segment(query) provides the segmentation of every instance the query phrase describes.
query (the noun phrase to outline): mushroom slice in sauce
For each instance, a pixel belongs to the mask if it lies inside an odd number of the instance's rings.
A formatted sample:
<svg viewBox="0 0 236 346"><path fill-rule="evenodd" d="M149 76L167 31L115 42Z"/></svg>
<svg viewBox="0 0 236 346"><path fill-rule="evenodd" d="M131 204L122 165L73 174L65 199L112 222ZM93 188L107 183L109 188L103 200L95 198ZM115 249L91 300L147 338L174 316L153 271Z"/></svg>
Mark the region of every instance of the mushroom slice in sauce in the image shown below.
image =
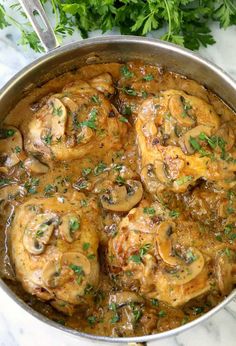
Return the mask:
<svg viewBox="0 0 236 346"><path fill-rule="evenodd" d="M24 233L23 240L23 244L26 250L30 253L34 255L38 255L44 252L46 244L48 244L55 228L55 222L58 218L53 214L37 214L27 225Z"/></svg>
<svg viewBox="0 0 236 346"><path fill-rule="evenodd" d="M163 261L169 265L174 266L175 266L179 263L178 259L174 256L173 255L171 236L175 227L175 223L170 221L165 221L160 224L157 229L156 241L159 254Z"/></svg>
<svg viewBox="0 0 236 346"><path fill-rule="evenodd" d="M111 294L109 299L109 303L114 303L119 307L132 303L144 303L144 299L141 296L134 292L127 291L123 291L121 292L117 292L113 294Z"/></svg>
<svg viewBox="0 0 236 346"><path fill-rule="evenodd" d="M215 270L218 286L220 291L222 295L226 295L230 293L233 287L233 285L236 281L236 264L232 263L231 264L229 257L224 253L222 253L217 256L216 261L216 265Z"/></svg>
<svg viewBox="0 0 236 346"><path fill-rule="evenodd" d="M183 264L178 267L177 265L177 270L170 274L165 274L170 284L178 285L182 285L187 283L189 282L198 276L202 271L204 267L205 262L204 258L202 254L198 249L194 248L188 248L187 252L186 253L187 261L190 263L183 262ZM188 254L191 254L191 259L188 258Z"/></svg>
<svg viewBox="0 0 236 346"><path fill-rule="evenodd" d="M77 238L76 235L80 228L80 218L77 214L73 213L74 214L70 213L71 214L67 214L61 217L61 223L59 227L59 230L61 235L63 239L70 243L71 243Z"/></svg>
<svg viewBox="0 0 236 346"><path fill-rule="evenodd" d="M102 195L101 197L101 201L103 208L108 210L120 212L124 212L128 211L134 207L141 199L143 194L143 190L142 185L139 181L131 180L127 180L126 184L122 186L116 186L110 189L109 189L107 193Z"/></svg>
<svg viewBox="0 0 236 346"><path fill-rule="evenodd" d="M169 109L172 116L176 119L179 124L185 127L190 127L195 125L195 121L189 116L188 111L184 108L186 108L184 104L185 102L185 100L183 96L178 95L174 95L170 97L169 102Z"/></svg>
<svg viewBox="0 0 236 346"><path fill-rule="evenodd" d="M53 288L57 287L59 282L61 268L59 262L55 260L52 260L48 262L43 269L42 274L42 280L46 287Z"/></svg>
<svg viewBox="0 0 236 346"><path fill-rule="evenodd" d="M95 89L103 93L112 94L115 92L115 87L114 89L113 83L112 76L108 73L105 72L89 80L89 84Z"/></svg>
<svg viewBox="0 0 236 346"><path fill-rule="evenodd" d="M51 134L54 138L55 139L60 138L64 135L67 117L67 113L66 109L64 105L58 98L52 97L51 97L48 102L49 106L49 110L51 114Z"/></svg>
<svg viewBox="0 0 236 346"><path fill-rule="evenodd" d="M30 155L24 162L24 166L26 169L28 171L32 173L39 174L44 174L48 172L49 168L48 166L42 163L36 158L34 156Z"/></svg>
<svg viewBox="0 0 236 346"><path fill-rule="evenodd" d="M180 144L184 153L188 152L186 153L192 154L196 151L195 150L191 145L191 138L196 138L202 133L206 134L207 136L211 136L213 128L209 126L205 125L199 125L190 130L183 135L180 141Z"/></svg>
<svg viewBox="0 0 236 346"><path fill-rule="evenodd" d="M22 150L23 143L22 140L22 136L20 132L16 127L10 126L6 126L0 130L0 164L9 168L14 166L15 165L20 161L20 157L19 157Z"/></svg>

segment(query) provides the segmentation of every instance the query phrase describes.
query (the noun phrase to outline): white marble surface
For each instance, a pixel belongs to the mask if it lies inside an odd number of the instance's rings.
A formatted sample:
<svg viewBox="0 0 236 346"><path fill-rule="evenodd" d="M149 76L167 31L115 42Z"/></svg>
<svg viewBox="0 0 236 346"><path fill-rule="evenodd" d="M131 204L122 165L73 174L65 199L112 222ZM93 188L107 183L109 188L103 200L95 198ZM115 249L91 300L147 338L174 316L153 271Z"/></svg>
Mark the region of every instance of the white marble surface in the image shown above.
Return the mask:
<svg viewBox="0 0 236 346"><path fill-rule="evenodd" d="M42 346L40 345L48 346L86 346L95 345L95 343L84 339L80 339L70 336L59 331L44 324L24 311L15 303L0 289L0 346ZM192 329L177 336L160 341L147 343L151 346L236 346L236 303L232 302L224 309L215 315L206 322ZM19 70L28 63L40 55L17 46L18 34L11 27L0 31L0 87ZM217 40L217 44L208 48L201 49L200 54L215 62L236 79L236 27L232 27L225 31L219 30L215 24L212 29ZM70 40L75 40L79 38L78 34L73 36ZM99 31L92 35L99 35Z"/></svg>

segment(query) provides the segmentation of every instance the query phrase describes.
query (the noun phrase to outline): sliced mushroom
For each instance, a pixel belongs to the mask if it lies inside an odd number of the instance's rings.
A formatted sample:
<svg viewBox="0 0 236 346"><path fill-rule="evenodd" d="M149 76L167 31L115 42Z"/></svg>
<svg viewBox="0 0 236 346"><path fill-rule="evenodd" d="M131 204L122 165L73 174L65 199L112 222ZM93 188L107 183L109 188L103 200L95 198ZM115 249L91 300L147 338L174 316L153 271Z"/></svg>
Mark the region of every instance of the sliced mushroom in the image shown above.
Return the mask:
<svg viewBox="0 0 236 346"><path fill-rule="evenodd" d="M170 179L169 179L167 170L167 166L163 161L159 160L155 160L154 165L156 177L158 178L160 182L166 184L170 183Z"/></svg>
<svg viewBox="0 0 236 346"><path fill-rule="evenodd" d="M105 72L89 80L89 84L94 88L103 93L114 94L115 90L113 83L112 77L109 73Z"/></svg>
<svg viewBox="0 0 236 346"><path fill-rule="evenodd" d="M101 201L103 208L108 210L120 212L126 212L133 208L141 199L143 194L143 190L142 185L139 181L131 180L127 180L126 184L122 186L115 186L107 191L107 193L103 194L101 197Z"/></svg>
<svg viewBox="0 0 236 346"><path fill-rule="evenodd" d="M64 135L65 131L66 124L67 118L67 113L66 109L64 105L58 98L52 97L48 100L48 101L50 113L51 113L51 135L55 138L53 139L58 139L62 137Z"/></svg>
<svg viewBox="0 0 236 346"><path fill-rule="evenodd" d="M75 308L74 305L71 304L62 300L57 299L50 302L51 305L57 310L69 316L72 316L74 312Z"/></svg>
<svg viewBox="0 0 236 346"><path fill-rule="evenodd" d="M148 138L149 137L155 136L157 133L157 128L154 122L155 121L149 121L145 123L144 124L142 127L142 131L144 135L144 136Z"/></svg>
<svg viewBox="0 0 236 346"><path fill-rule="evenodd" d="M17 164L20 160L20 152L21 154L23 144L22 143L22 136L20 132L16 127L11 126L7 126L1 129L0 130L0 164L7 167L12 167Z"/></svg>
<svg viewBox="0 0 236 346"><path fill-rule="evenodd" d="M189 111L185 109L184 104L184 99L182 96L178 95L174 95L170 97L169 102L169 109L171 114L177 121L177 122L183 126L188 127L194 126L195 125L195 121L189 116L188 112Z"/></svg>
<svg viewBox="0 0 236 346"><path fill-rule="evenodd" d="M66 96L61 99L61 100L63 103L72 113L77 112L79 107L78 104L77 104L70 98Z"/></svg>
<svg viewBox="0 0 236 346"><path fill-rule="evenodd" d="M86 256L79 252L66 252L68 253L64 253L61 258L61 266L63 267L67 267L73 270L73 265L76 266L80 267L86 277L87 276L90 274L91 270L91 266L90 262L87 258ZM73 271L76 273L76 270Z"/></svg>
<svg viewBox="0 0 236 346"><path fill-rule="evenodd" d="M215 269L216 277L219 289L222 294L222 295L226 295L230 293L231 292L233 287L233 283L235 283L235 264L230 263L229 257L224 253L222 253L217 256L216 261L216 265Z"/></svg>
<svg viewBox="0 0 236 346"><path fill-rule="evenodd" d="M190 263L188 265L186 262L182 262L182 264L176 267L178 268L171 273L165 274L170 284L178 285L182 285L187 283L189 282L198 276L202 271L204 267L205 262L204 258L202 254L198 249L194 248L190 248L186 251L191 253L192 259Z"/></svg>
<svg viewBox="0 0 236 346"><path fill-rule="evenodd" d="M61 270L59 262L55 260L52 260L47 263L43 269L42 274L42 280L46 287L50 288L54 288L58 286L60 275Z"/></svg>
<svg viewBox="0 0 236 346"><path fill-rule="evenodd" d="M24 162L24 166L26 169L28 171L32 173L39 174L43 174L47 173L49 169L48 166L42 163L37 159L34 156L30 155Z"/></svg>
<svg viewBox="0 0 236 346"><path fill-rule="evenodd" d="M141 296L134 292L127 291L124 291L120 292L116 292L115 294L111 294L109 298L109 303L114 303L120 307L131 303L144 303L144 299Z"/></svg>
<svg viewBox="0 0 236 346"><path fill-rule="evenodd" d="M180 144L183 151L185 153L193 154L195 151L190 142L191 137L192 138L196 138L202 133L206 134L207 136L211 136L213 128L209 126L203 125L199 125L185 133L182 137L180 141Z"/></svg>
<svg viewBox="0 0 236 346"><path fill-rule="evenodd" d="M89 142L94 135L94 131L90 128L86 126L83 126L80 132L77 136L77 143L80 143L85 144Z"/></svg>
<svg viewBox="0 0 236 346"><path fill-rule="evenodd" d="M223 139L225 143L225 148L226 152L232 150L230 149L234 146L235 140L235 136L232 127L230 127L230 122L229 124L225 123L219 128L215 134L215 136L216 136ZM215 149L216 151L221 152L221 149L218 145Z"/></svg>
<svg viewBox="0 0 236 346"><path fill-rule="evenodd" d="M172 247L171 236L175 227L175 223L170 221L165 221L160 224L157 229L156 241L159 255L163 260L163 261L169 265L174 266L178 265L179 261L178 260L174 255L173 257L173 251Z"/></svg>
<svg viewBox="0 0 236 346"><path fill-rule="evenodd" d="M50 239L55 227L57 218L54 214L37 214L27 225L24 233L23 240L23 244L26 250L30 253L34 255L38 255L44 252L45 248L45 245L49 243Z"/></svg>
<svg viewBox="0 0 236 346"><path fill-rule="evenodd" d="M63 239L70 243L71 243L77 238L76 235L80 228L80 219L78 215L74 213L69 213L71 214L67 214L61 217L61 223L59 227L59 230L61 235Z"/></svg>
<svg viewBox="0 0 236 346"><path fill-rule="evenodd" d="M141 172L141 178L143 182L145 184L148 191L153 194L163 190L164 189L164 185L158 180L156 175L154 171L154 167L153 164L149 164L145 166L144 166Z"/></svg>

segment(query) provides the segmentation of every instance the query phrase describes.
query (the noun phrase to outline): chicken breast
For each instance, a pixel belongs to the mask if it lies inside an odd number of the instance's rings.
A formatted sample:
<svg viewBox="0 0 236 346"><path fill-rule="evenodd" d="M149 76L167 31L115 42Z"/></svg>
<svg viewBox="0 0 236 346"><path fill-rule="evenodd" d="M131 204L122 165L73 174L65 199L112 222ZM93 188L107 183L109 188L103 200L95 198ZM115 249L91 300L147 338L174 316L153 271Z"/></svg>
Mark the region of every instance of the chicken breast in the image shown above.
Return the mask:
<svg viewBox="0 0 236 346"><path fill-rule="evenodd" d="M64 87L61 93L50 96L45 104L36 112L34 117L28 126L28 132L26 140L26 149L30 152L43 155L44 160L49 161L52 159L59 160L74 160L82 157L94 150L98 150L106 153L109 149L119 150L122 146L127 127L117 110L110 102L106 96L114 92L113 82L111 77L107 72L86 82L81 80L72 83Z"/></svg>
<svg viewBox="0 0 236 346"><path fill-rule="evenodd" d="M213 274L218 264L217 256L221 256L222 252L222 248L220 243L216 241L213 234L209 231L207 240L201 236L201 224L191 221L185 221L180 217L173 220L169 216L170 211L157 203L150 205L144 200L141 205L137 208L132 209L129 213L120 223L116 236L109 241L108 259L111 270L119 275L120 280L126 285L133 288L137 286L142 295L146 298L154 298L165 302L174 307L183 305L194 298L210 292L211 287L216 287L219 283L217 276ZM232 268L232 273L227 278L231 283L235 281Z"/></svg>
<svg viewBox="0 0 236 346"><path fill-rule="evenodd" d="M219 188L232 188L235 183L235 173L236 169L234 148L235 136L233 128L227 123L221 125L219 117L211 105L197 97L189 95L181 91L173 90L162 91L158 97L151 97L144 101L140 107L136 123L137 139L141 156L141 177L147 188L150 193L157 193L163 190L170 190L176 192L185 192L189 185L194 185L198 179L202 178L213 183Z"/></svg>
<svg viewBox="0 0 236 346"><path fill-rule="evenodd" d="M64 312L71 314L73 310L73 306L83 303L87 285L97 286L99 281L99 266L97 257L98 239L95 218L98 220L97 208L95 203L82 210L80 206L80 201L84 196L81 194L72 194L68 199L64 198L63 203L57 197L45 198L35 197L17 208L16 213L11 230L11 256L15 271L17 280L21 282L25 290L43 300L50 300L54 307Z"/></svg>

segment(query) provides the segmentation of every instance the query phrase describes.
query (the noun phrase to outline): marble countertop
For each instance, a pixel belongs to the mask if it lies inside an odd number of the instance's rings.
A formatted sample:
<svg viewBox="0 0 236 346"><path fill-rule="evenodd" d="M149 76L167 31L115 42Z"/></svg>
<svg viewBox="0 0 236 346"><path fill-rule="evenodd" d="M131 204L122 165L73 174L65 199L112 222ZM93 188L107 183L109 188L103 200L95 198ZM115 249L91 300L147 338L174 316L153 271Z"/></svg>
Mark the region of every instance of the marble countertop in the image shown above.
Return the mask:
<svg viewBox="0 0 236 346"><path fill-rule="evenodd" d="M43 344L45 346L83 346L88 346L98 344L88 340L75 338L48 326L39 321L24 311L15 303L0 289L0 346L40 346ZM228 346L236 346L236 302L231 302L229 305L204 323L181 334L164 340L148 343L149 346ZM0 87L2 87L16 72L40 55L29 50L25 50L21 47L17 46L18 34L13 28L6 28L0 32ZM203 56L214 62L236 79L236 27L232 27L225 30L219 30L217 26L213 24L212 28L217 44L207 48L202 48L199 53ZM69 40L76 40L80 38L78 34L74 34ZM95 32L92 36L100 35L100 32Z"/></svg>

